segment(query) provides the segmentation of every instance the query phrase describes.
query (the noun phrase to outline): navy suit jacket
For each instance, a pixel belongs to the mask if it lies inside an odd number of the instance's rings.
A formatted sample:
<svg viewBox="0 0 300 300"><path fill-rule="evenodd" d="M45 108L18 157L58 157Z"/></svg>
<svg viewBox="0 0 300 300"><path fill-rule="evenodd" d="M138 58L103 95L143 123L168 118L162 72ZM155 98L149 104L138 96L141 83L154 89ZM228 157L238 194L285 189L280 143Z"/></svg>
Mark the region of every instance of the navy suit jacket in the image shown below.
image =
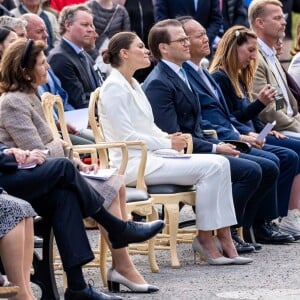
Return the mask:
<svg viewBox="0 0 300 300"><path fill-rule="evenodd" d="M194 5L194 0L156 0L154 7L154 16L156 22L162 20L175 18L179 16L192 16L206 29L209 40L210 46L211 47L213 41L218 34L221 28L222 24L222 16L220 11L219 0L198 0L198 6L196 11Z"/></svg>
<svg viewBox="0 0 300 300"><path fill-rule="evenodd" d="M3 153L3 149L4 150L8 148L1 142L0 143L0 174L3 173L12 172L17 170L18 168L18 164L16 161L14 156L12 155L8 155Z"/></svg>
<svg viewBox="0 0 300 300"><path fill-rule="evenodd" d="M245 125L237 120L229 111L226 102L220 89L217 84L209 73L205 69L204 71L213 87L216 89L219 97L217 99L215 94L209 89L203 81L197 71L193 68L187 63L184 63L183 66L186 71L189 81L193 89L198 96L200 102L203 120L202 125L204 129L215 129L217 133L220 140L239 140L239 133L243 134L247 134L253 130L252 128ZM239 131L237 133L232 127L232 125Z"/></svg>
<svg viewBox="0 0 300 300"><path fill-rule="evenodd" d="M69 102L73 107L77 109L82 108L87 108L89 103L90 94L94 89L94 84L90 80L88 72L84 65L81 61L79 56L74 50L67 42L62 39L59 45L54 48L50 53L48 60L56 76L60 79L63 89L68 93L69 97ZM96 82L100 84L101 81L98 75L95 71L91 70ZM90 61L92 67L94 63L91 57L87 53L87 56Z"/></svg>
<svg viewBox="0 0 300 300"><path fill-rule="evenodd" d="M194 153L212 152L212 143L216 144L221 141L214 139L210 136L204 135L201 126L202 121L201 116L201 109L197 97L177 74L163 62L159 61L158 63L146 79L142 87L152 107L155 123L164 131L171 133L179 132L190 133L193 137Z"/></svg>

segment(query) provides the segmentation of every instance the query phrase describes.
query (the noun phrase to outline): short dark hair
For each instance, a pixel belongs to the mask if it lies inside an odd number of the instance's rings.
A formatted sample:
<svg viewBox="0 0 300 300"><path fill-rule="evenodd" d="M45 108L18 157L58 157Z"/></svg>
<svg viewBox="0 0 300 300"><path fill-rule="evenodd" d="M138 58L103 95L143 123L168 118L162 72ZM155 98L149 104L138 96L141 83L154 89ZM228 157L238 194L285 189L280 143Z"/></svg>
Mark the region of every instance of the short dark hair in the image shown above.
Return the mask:
<svg viewBox="0 0 300 300"><path fill-rule="evenodd" d="M167 27L171 26L176 27L182 27L182 25L178 20L174 19L165 19L167 20L160 21L153 26L150 30L148 38L148 44L151 52L153 56L157 59L161 59L161 54L159 48L159 44L162 43L169 43L170 41L170 35Z"/></svg>
<svg viewBox="0 0 300 300"><path fill-rule="evenodd" d="M113 67L119 67L122 63L121 59L119 55L121 49L128 49L131 47L130 46L137 37L136 33L130 32L119 32L112 37L109 42L108 49L107 49L102 52L103 60L105 63L109 64Z"/></svg>
<svg viewBox="0 0 300 300"><path fill-rule="evenodd" d="M45 43L41 41L36 41L21 39L16 40L16 41L9 45L4 54L1 61L0 70L1 77L0 84L0 93L11 91L15 91L32 92L32 83L36 79L33 71L35 66L38 55L45 49ZM24 54L25 50L27 50L25 67L23 69L21 64L22 58L24 61ZM29 50L28 43L32 43Z"/></svg>
<svg viewBox="0 0 300 300"><path fill-rule="evenodd" d="M78 11L84 11L92 15L93 15L91 11L86 5L79 4L77 5L69 5L64 7L60 13L59 22L58 20L59 26L59 31L60 35L62 35L66 32L66 28L65 26L66 22L72 24L74 21L75 16Z"/></svg>

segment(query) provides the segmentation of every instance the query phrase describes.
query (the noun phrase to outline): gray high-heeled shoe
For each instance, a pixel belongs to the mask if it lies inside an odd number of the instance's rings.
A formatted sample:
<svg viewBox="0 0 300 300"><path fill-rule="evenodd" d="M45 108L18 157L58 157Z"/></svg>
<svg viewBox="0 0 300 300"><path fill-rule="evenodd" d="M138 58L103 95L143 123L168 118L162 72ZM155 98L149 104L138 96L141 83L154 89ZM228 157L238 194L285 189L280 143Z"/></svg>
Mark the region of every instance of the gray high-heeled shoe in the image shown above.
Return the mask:
<svg viewBox="0 0 300 300"><path fill-rule="evenodd" d="M248 264L253 262L253 259L239 256L235 256L237 257L229 258L232 260L232 264L237 265L241 265ZM214 236L214 240L217 247L221 254L223 254L224 251L223 251L221 243L217 236Z"/></svg>
<svg viewBox="0 0 300 300"><path fill-rule="evenodd" d="M233 260L229 258L227 258L223 256L216 258L210 258L204 250L198 238L199 237L195 237L192 243L192 248L194 252L194 263L196 263L196 253L198 252L200 255L200 259L206 261L208 264L213 265L225 265L232 264L233 262Z"/></svg>

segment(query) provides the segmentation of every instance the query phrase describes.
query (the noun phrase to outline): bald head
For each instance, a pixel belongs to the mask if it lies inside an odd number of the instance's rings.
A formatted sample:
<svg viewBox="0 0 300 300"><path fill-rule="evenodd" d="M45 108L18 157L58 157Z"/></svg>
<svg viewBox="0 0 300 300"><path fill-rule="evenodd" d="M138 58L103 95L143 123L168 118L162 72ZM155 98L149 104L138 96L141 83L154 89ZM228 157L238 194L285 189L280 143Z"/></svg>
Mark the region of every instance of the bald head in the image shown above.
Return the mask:
<svg viewBox="0 0 300 300"><path fill-rule="evenodd" d="M36 14L28 13L21 16L21 18L25 20L27 23L26 29L27 31L27 37L36 41L39 40L43 41L46 45L47 47L47 41L48 35L46 26L43 20Z"/></svg>

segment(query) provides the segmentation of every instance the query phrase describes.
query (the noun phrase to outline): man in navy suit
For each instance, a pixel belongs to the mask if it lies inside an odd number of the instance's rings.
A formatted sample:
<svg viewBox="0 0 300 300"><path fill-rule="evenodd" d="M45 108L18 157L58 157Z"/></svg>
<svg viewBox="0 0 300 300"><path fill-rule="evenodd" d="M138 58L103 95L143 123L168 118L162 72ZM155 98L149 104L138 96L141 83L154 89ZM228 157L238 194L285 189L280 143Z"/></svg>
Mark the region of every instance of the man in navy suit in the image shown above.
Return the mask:
<svg viewBox="0 0 300 300"><path fill-rule="evenodd" d="M49 63L57 77L60 79L63 89L69 94L69 102L75 109L83 108L87 108L89 103L90 93L103 83L98 72L95 71L93 67L94 63L92 59L84 49L85 45L91 42L89 41L95 38L95 34L93 22L93 17L89 9L83 5L72 5L64 8L60 15L60 33L62 37L61 43L51 51L49 57Z"/></svg>
<svg viewBox="0 0 300 300"><path fill-rule="evenodd" d="M280 169L280 175L278 183L278 212L281 217L287 215L288 201L292 183L297 170L295 164L297 154L293 151L282 147L260 144L256 139L257 134L254 131L254 129L238 121L230 113L223 95L219 87L207 71L199 67L199 63L202 58L210 52L208 41L204 28L195 20L189 17L180 19L187 34L190 35L190 51L191 59L183 64L190 83L193 89L197 94L199 98L203 117L203 126L206 128L212 128L216 130L219 138L222 140L242 140L248 142L253 146L249 154L269 159L277 163L279 158L280 163L278 166ZM265 239L259 236L259 239L263 240ZM300 236L296 234L295 237Z"/></svg>
<svg viewBox="0 0 300 300"><path fill-rule="evenodd" d="M192 134L193 138L194 152L199 153L218 153L226 155L230 161L233 187L233 195L237 217L239 224L246 227L250 227L258 216L258 206L267 205L267 209L261 210L261 219L271 219L278 216L276 202L276 191L277 178L279 170L276 164L264 158L254 157L239 153L231 144L220 144L220 140L213 140L205 136L201 128L202 126L201 108L197 97L194 93L190 85L186 80L181 67L184 61L190 59L189 44L189 39L185 33L180 23L176 20L165 20L154 25L149 34L149 45L153 55L159 62L144 82L143 88L151 104L156 124L164 131L171 133L179 131ZM257 170L257 166L262 180L254 194L249 190L250 182L246 186L245 181L249 180L249 174L244 173L244 169L251 170ZM277 233L272 242L280 242L291 240L290 236ZM255 181L250 185L255 186Z"/></svg>
<svg viewBox="0 0 300 300"><path fill-rule="evenodd" d="M217 45L219 39L218 35L222 25L222 16L221 14L219 0L209 0L211 1L203 0L156 0L154 7L154 17L156 22L161 20L175 18L181 16L192 16L202 24L206 28L209 39L210 46Z"/></svg>

